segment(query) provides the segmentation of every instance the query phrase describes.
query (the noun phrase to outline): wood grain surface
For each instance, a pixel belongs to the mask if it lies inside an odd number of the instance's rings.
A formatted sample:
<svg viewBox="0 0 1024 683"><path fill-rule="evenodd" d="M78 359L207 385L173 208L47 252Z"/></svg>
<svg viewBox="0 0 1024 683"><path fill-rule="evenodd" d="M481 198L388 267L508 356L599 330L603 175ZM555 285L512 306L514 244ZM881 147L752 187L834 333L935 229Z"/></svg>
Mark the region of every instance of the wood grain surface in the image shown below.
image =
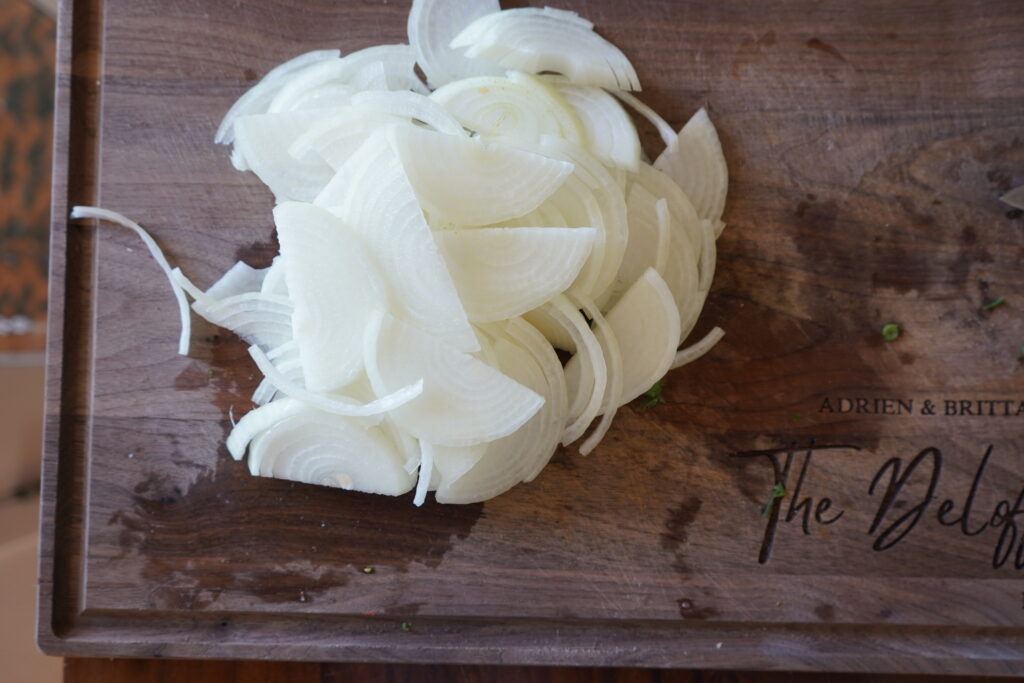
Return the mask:
<svg viewBox="0 0 1024 683"><path fill-rule="evenodd" d="M1024 14L1015 0L792 1L752 6L741 0L652 1L567 0L631 57L645 85L643 97L677 126L706 104L719 129L732 175L717 277L697 334L718 323L729 335L707 358L666 378L665 406L624 408L601 448L588 458L562 451L535 482L481 505L441 507L253 478L222 449L230 409L242 413L258 378L241 342L207 324L194 327L192 358L176 356L176 309L158 269L129 233L62 220L71 203L97 203L140 219L183 270L205 287L237 259L264 266L275 252L270 196L253 176L236 172L210 139L223 112L261 73L286 58L316 47L356 48L403 40L407 2L78 0L65 4L59 26L58 93L39 643L48 651L67 654L320 660L716 667L985 673L1024 673L1024 581L1022 386L1024 224L996 200L1008 187L1024 183ZM783 483L788 495L762 517L773 484ZM903 336L887 344L879 329L892 321Z"/></svg>
<svg viewBox="0 0 1024 683"><path fill-rule="evenodd" d="M627 668L487 666L456 665L364 664L325 664L282 662L247 662L178 660L98 659L66 659L63 683L180 683L325 683L465 683L926 683L936 680L930 676L826 673L695 671ZM1017 678L969 676L943 677L943 683L1009 683Z"/></svg>

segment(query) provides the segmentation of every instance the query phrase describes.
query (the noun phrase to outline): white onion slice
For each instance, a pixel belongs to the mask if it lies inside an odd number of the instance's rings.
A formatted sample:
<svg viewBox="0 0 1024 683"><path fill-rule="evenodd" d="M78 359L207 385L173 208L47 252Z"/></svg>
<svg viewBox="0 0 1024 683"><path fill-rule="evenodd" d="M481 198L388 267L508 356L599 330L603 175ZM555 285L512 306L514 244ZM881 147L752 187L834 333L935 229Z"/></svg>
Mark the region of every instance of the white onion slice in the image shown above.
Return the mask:
<svg viewBox="0 0 1024 683"><path fill-rule="evenodd" d="M573 170L572 164L535 154L459 136L446 135L411 126L391 128L392 141L401 158L410 181L425 210L461 225L488 225L520 216L534 209L559 188ZM437 160L445 160L440 168Z"/></svg>
<svg viewBox="0 0 1024 683"><path fill-rule="evenodd" d="M419 379L398 388L374 401L362 404L339 394L325 394L312 392L289 379L273 365L259 347L250 346L249 353L261 371L279 392L302 401L321 410L342 416L357 417L373 417L398 408L415 399L423 393L423 380Z"/></svg>
<svg viewBox="0 0 1024 683"><path fill-rule="evenodd" d="M249 450L249 469L261 476L377 494L400 495L412 488L412 477L404 471L402 455L381 429L361 424L358 420L341 418L304 406L300 410L278 421L254 440Z"/></svg>
<svg viewBox="0 0 1024 683"><path fill-rule="evenodd" d="M204 293L197 297L192 309L200 316L214 324L232 331L249 343L268 348L274 348L292 339L292 325L293 307L289 300L256 292L247 292L222 299L214 299Z"/></svg>
<svg viewBox="0 0 1024 683"><path fill-rule="evenodd" d="M567 419L569 421L562 438L562 445L568 445L580 438L601 410L608 382L608 370L600 342L572 302L563 295L558 295L546 304L546 311L562 324L573 338L577 351L566 366L566 379L572 389L570 365L577 365L581 380L576 384L577 390L575 394L570 390L569 394L572 398Z"/></svg>
<svg viewBox="0 0 1024 683"><path fill-rule="evenodd" d="M385 307L386 296L383 284L360 240L332 214L316 206L287 201L275 207L274 212L289 294L295 305L292 326L302 360L306 387L313 391L329 391L346 385L361 372L363 365L363 331L372 311Z"/></svg>
<svg viewBox="0 0 1024 683"><path fill-rule="evenodd" d="M226 448L235 460L241 460L252 439L283 419L303 411L307 408L302 402L295 399L285 397L250 411L239 420L234 426L226 441Z"/></svg>
<svg viewBox="0 0 1024 683"><path fill-rule="evenodd" d="M415 506L422 506L425 501L428 490L434 471L434 450L432 445L428 442L420 441L421 455L418 476L414 498L413 502Z"/></svg>
<svg viewBox="0 0 1024 683"><path fill-rule="evenodd" d="M576 277L590 253L595 235L594 228L553 228L524 227L520 228L484 228L438 232L436 237L466 312L474 322L489 322L519 316L541 305L554 295L567 289Z"/></svg>
<svg viewBox="0 0 1024 683"><path fill-rule="evenodd" d="M378 395L387 393L422 378L424 390L421 397L392 411L395 423L415 437L437 445L466 446L493 440L513 432L537 412L544 402L542 397L473 357L388 315L380 315L367 327L366 370Z"/></svg>
<svg viewBox="0 0 1024 683"><path fill-rule="evenodd" d="M368 65L381 64L388 88L394 90L408 90L413 88L416 78L414 70L415 56L409 45L381 45L357 51L340 59L324 61L306 69L286 83L276 94L268 107L269 112L287 111L307 93L322 87L333 84L353 85L353 82ZM376 65L368 68L376 70Z"/></svg>
<svg viewBox="0 0 1024 683"><path fill-rule="evenodd" d="M623 386L620 404L625 404L648 391L653 384L664 376L673 362L680 335L680 325L676 305L668 288L664 281L653 268L649 268L609 311L606 318L619 343L622 360Z"/></svg>
<svg viewBox="0 0 1024 683"><path fill-rule="evenodd" d="M579 451L581 455L587 455L597 447L610 428L621 401L623 386L623 361L618 340L614 331L594 302L584 299L574 300L593 322L595 333L601 345L607 369L607 387L602 399L602 416L597 426L581 445Z"/></svg>
<svg viewBox="0 0 1024 683"><path fill-rule="evenodd" d="M277 296L288 297L288 293L285 278L285 271L282 258L279 256L275 256L265 274L263 282L261 286L261 292L264 294Z"/></svg>
<svg viewBox="0 0 1024 683"><path fill-rule="evenodd" d="M631 93L620 90L612 90L611 93L617 97L632 108L643 117L649 121L656 129L666 146L670 146L676 138L677 135L673 128L652 108L644 103Z"/></svg>
<svg viewBox="0 0 1024 683"><path fill-rule="evenodd" d="M698 359L712 349L724 336L724 330L716 326L706 335L701 340L686 348L679 350L676 354L670 369L676 369L692 362Z"/></svg>
<svg viewBox="0 0 1024 683"><path fill-rule="evenodd" d="M430 126L438 132L453 135L467 135L460 123L454 116L432 99L414 92L373 91L360 93L351 98L354 108L367 110L382 114L392 115L411 120L417 120Z"/></svg>
<svg viewBox="0 0 1024 683"><path fill-rule="evenodd" d="M562 320L551 315L546 305L533 310L523 315L523 319L540 333L552 347L572 354L576 353L577 348L573 337L568 330L568 325Z"/></svg>
<svg viewBox="0 0 1024 683"><path fill-rule="evenodd" d="M407 27L410 44L415 52L416 60L432 88L438 88L453 80L480 75L502 73L502 69L498 65L477 59L469 59L450 47L451 40L464 28L477 18L501 10L497 0L413 0L408 18Z"/></svg>
<svg viewBox="0 0 1024 683"><path fill-rule="evenodd" d="M619 49L593 31L590 23L569 12L530 8L518 8L497 12L477 19L458 34L451 42L452 48L466 48L466 57L492 60L506 67L530 73L553 72L562 73L575 83L624 90L640 91L640 83L634 68Z"/></svg>
<svg viewBox="0 0 1024 683"><path fill-rule="evenodd" d="M250 292L259 292L261 288L268 269L256 269L239 260L213 284L207 290L205 294L209 297L220 299L239 294Z"/></svg>
<svg viewBox="0 0 1024 683"><path fill-rule="evenodd" d="M74 206L70 214L71 219L93 218L107 221L131 230L137 234L167 278L178 305L181 326L179 340L178 351L179 355L188 355L191 329L191 322L188 302L183 288L176 280L172 273L172 269L159 246L150 234L135 222L116 212L92 206Z"/></svg>
<svg viewBox="0 0 1024 683"><path fill-rule="evenodd" d="M262 79L239 98L228 111L221 122L215 135L214 142L220 144L231 144L234 140L234 121L242 115L266 113L270 103L287 79L299 71L319 62L338 59L340 55L340 50L316 50L298 56L277 66L265 75Z"/></svg>
<svg viewBox="0 0 1024 683"><path fill-rule="evenodd" d="M1000 201L1001 201L1017 209L1024 210L1024 184L1011 190L1000 197Z"/></svg>
<svg viewBox="0 0 1024 683"><path fill-rule="evenodd" d="M302 110L239 117L234 124L236 146L252 170L273 193L278 202L292 200L310 202L330 179L333 170L317 156L311 155L298 159L289 154L289 148L309 127L322 119L330 117L333 110Z"/></svg>
<svg viewBox="0 0 1024 683"><path fill-rule="evenodd" d="M583 125L557 90L538 78L518 72L510 72L508 77L479 77L459 80L436 90L430 97L434 101L444 106L464 127L490 139L497 140L506 139L535 145L546 135L554 135L577 143L582 142Z"/></svg>
<svg viewBox="0 0 1024 683"><path fill-rule="evenodd" d="M553 84L576 113L583 127L585 143L590 152L604 163L635 172L641 157L641 147L638 133L628 114L615 98L604 90L593 86L578 85L556 79Z"/></svg>
<svg viewBox="0 0 1024 683"><path fill-rule="evenodd" d="M552 418L553 406L546 405L513 434L489 443L483 455L468 471L452 482L441 481L435 498L441 503L467 503L486 500L506 491L522 481L541 463L546 463L557 446L562 424ZM500 338L495 345L502 371L524 386L529 387L540 394L546 393L549 388L543 373L529 353L505 338Z"/></svg>
<svg viewBox="0 0 1024 683"><path fill-rule="evenodd" d="M301 158L308 154L314 154L336 171L347 161L349 157L365 143L367 139L380 129L384 128L391 124L400 124L408 122L401 117L365 108L349 107L339 111L336 115L313 124L289 146L289 152L293 157Z"/></svg>
<svg viewBox="0 0 1024 683"><path fill-rule="evenodd" d="M716 223L721 219L725 205L728 183L728 172L718 134L705 109L701 108L683 127L674 140L656 160L654 166L668 175L679 185L692 202L700 217Z"/></svg>
<svg viewBox="0 0 1024 683"><path fill-rule="evenodd" d="M421 329L442 338L462 351L476 351L478 344L454 284L397 154L383 131L369 139L344 165L316 199L318 205L329 208L347 228L358 234L377 265L390 293L391 311ZM356 333L366 321L344 321Z"/></svg>

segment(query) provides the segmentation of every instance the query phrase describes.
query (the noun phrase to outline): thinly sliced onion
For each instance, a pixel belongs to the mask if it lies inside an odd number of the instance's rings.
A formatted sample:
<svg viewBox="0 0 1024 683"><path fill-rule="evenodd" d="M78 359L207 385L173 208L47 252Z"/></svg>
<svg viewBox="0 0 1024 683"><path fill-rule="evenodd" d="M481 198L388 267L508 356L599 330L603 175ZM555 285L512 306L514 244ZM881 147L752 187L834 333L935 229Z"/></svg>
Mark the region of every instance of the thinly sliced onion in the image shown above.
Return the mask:
<svg viewBox="0 0 1024 683"><path fill-rule="evenodd" d="M581 455L587 455L597 447L610 428L621 401L623 386L623 361L618 340L614 330L593 301L580 299L574 302L592 319L598 341L600 342L607 369L607 388L602 399L602 416L596 428L584 441L579 450Z"/></svg>
<svg viewBox="0 0 1024 683"><path fill-rule="evenodd" d="M302 402L295 399L285 397L250 411L237 422L226 440L226 448L235 460L241 460L252 439L283 419L301 412L307 408Z"/></svg>
<svg viewBox="0 0 1024 683"><path fill-rule="evenodd" d="M436 237L460 298L470 318L475 322L489 322L519 316L541 305L554 295L567 289L576 277L590 253L596 235L593 228L523 228L487 228L439 232Z"/></svg>
<svg viewBox="0 0 1024 683"><path fill-rule="evenodd" d="M677 136L673 128L655 111L631 93L616 89L611 91L613 95L617 97L632 108L643 117L649 121L656 129L666 146L671 145Z"/></svg>
<svg viewBox="0 0 1024 683"><path fill-rule="evenodd" d="M220 299L239 294L260 291L268 269L256 269L239 260L219 279L206 290L206 295L210 297Z"/></svg>
<svg viewBox="0 0 1024 683"><path fill-rule="evenodd" d="M653 268L649 268L609 311L606 318L619 342L622 360L623 385L620 403L624 404L643 394L669 370L674 358L680 335L680 326L676 305L668 288L664 281Z"/></svg>
<svg viewBox="0 0 1024 683"><path fill-rule="evenodd" d="M430 126L438 132L458 136L467 134L460 123L454 116L432 99L414 92L373 91L360 93L352 98L352 103L355 108L399 117L411 120L417 120Z"/></svg>
<svg viewBox="0 0 1024 683"><path fill-rule="evenodd" d="M401 117L364 108L350 106L331 118L322 120L309 127L306 132L295 140L289 148L289 153L299 159L308 154L315 154L336 171L375 133L391 124L401 124L407 121Z"/></svg>
<svg viewBox="0 0 1024 683"><path fill-rule="evenodd" d="M667 262L675 261L678 255L669 258L671 247L671 219L666 200L655 198L642 184L634 183L631 188L627 199L628 237L626 249L617 274L614 291L610 300L613 304L652 264L665 278ZM664 206L664 217L658 210L659 205ZM670 288L678 300L677 292L670 283ZM696 259L693 260L694 271L696 274ZM659 268L658 260L664 261ZM694 287L697 281L695 276Z"/></svg>
<svg viewBox="0 0 1024 683"><path fill-rule="evenodd" d="M409 14L407 27L410 44L415 52L417 61L432 88L438 88L452 81L473 76L502 73L503 69L496 64L478 59L469 59L450 47L451 40L464 28L478 18L500 10L498 0L414 0Z"/></svg>
<svg viewBox="0 0 1024 683"><path fill-rule="evenodd" d="M689 239L694 251L699 254L704 248L703 243L705 232L700 223L700 218L688 197L670 177L646 163L641 163L634 183L642 185L653 197L666 199L670 211L673 218L673 231Z"/></svg>
<svg viewBox="0 0 1024 683"><path fill-rule="evenodd" d="M220 144L231 144L234 140L234 121L242 115L266 113L270 103L287 79L299 71L317 63L340 58L340 50L316 50L298 56L275 67L235 102L224 117L215 135L214 142Z"/></svg>
<svg viewBox="0 0 1024 683"><path fill-rule="evenodd" d="M311 201L330 178L333 173L332 168L316 155L309 155L299 160L289 154L289 149L296 139L319 120L329 117L334 110L304 110L238 117L234 125L236 146L252 170L273 192L277 201Z"/></svg>
<svg viewBox="0 0 1024 683"><path fill-rule="evenodd" d="M188 302L183 289L173 276L172 269L159 246L150 234L138 224L119 213L101 208L89 206L74 206L70 214L70 219L84 219L93 218L107 221L131 230L137 234L167 278L178 305L181 324L178 349L179 355L188 355L191 329L191 322Z"/></svg>
<svg viewBox="0 0 1024 683"><path fill-rule="evenodd" d="M583 127L585 143L589 151L604 163L635 172L641 157L641 147L638 133L628 114L614 97L601 88L570 83L557 79L553 84L576 113Z"/></svg>
<svg viewBox="0 0 1024 683"><path fill-rule="evenodd" d="M344 165L316 200L317 205L329 208L347 228L358 234L377 265L390 294L391 310L420 329L442 338L462 351L476 351L478 345L455 286L410 184L401 161L389 141L385 130L369 139ZM366 322L345 320L344 324L357 333Z"/></svg>
<svg viewBox="0 0 1024 683"><path fill-rule="evenodd" d="M361 404L339 394L326 394L316 393L304 388L288 378L278 370L258 347L252 345L248 351L259 369L276 388L281 393L304 402L323 411L343 416L356 417L369 417L395 410L415 399L423 393L424 385L422 378L392 391L369 403Z"/></svg>
<svg viewBox="0 0 1024 683"><path fill-rule="evenodd" d="M676 369L692 362L698 359L712 349L724 336L724 330L718 327L715 327L699 341L688 347L680 350L676 354L670 369Z"/></svg>
<svg viewBox="0 0 1024 683"><path fill-rule="evenodd" d="M582 379L578 384L579 390L574 397L570 390L571 401L568 417L569 423L566 427L562 439L562 445L569 445L581 437L589 425L599 415L607 387L608 377L607 365L600 342L577 309L564 295L558 295L546 304L547 312L562 323L573 337L577 352L567 363L566 375L568 380L570 371L567 365L577 363Z"/></svg>
<svg viewBox="0 0 1024 683"><path fill-rule="evenodd" d="M261 288L261 292L268 295L288 297L288 292L285 277L285 271L282 257L279 255L274 257L269 268L267 270Z"/></svg>
<svg viewBox="0 0 1024 683"><path fill-rule="evenodd" d="M603 228L604 239L600 265L595 274L595 278L588 291L583 291L577 287L573 289L581 296L593 299L602 306L610 297L615 278L626 248L628 235L628 224L626 204L615 180L598 160L581 148L550 137L544 140L541 148L547 153L565 159L573 164L575 176L591 189L601 212L602 220L594 225Z"/></svg>
<svg viewBox="0 0 1024 683"><path fill-rule="evenodd" d="M417 506L422 506L425 501L428 490L434 471L434 450L432 445L428 442L420 441L421 455L418 476L413 503Z"/></svg>
<svg viewBox="0 0 1024 683"><path fill-rule="evenodd" d="M574 339L568 330L570 326L560 318L555 318L549 311L547 306L542 306L525 314L521 317L539 332L554 349L558 349L574 355L577 349Z"/></svg>
<svg viewBox="0 0 1024 683"><path fill-rule="evenodd" d="M249 343L268 348L274 348L292 339L292 322L293 308L289 300L262 294L258 292L246 292L223 299L214 299L204 293L196 299L192 309L200 316L214 324L232 331Z"/></svg>
<svg viewBox="0 0 1024 683"><path fill-rule="evenodd" d="M557 90L538 78L517 72L510 72L507 77L484 76L456 81L438 89L431 95L431 99L443 105L464 127L490 139L537 144L545 135L553 135L577 143L582 142L583 125Z"/></svg>
<svg viewBox="0 0 1024 683"><path fill-rule="evenodd" d="M412 488L412 477L403 469L403 458L395 446L379 428L362 424L358 420L341 418L304 406L301 410L278 421L254 440L249 453L249 468L261 476L377 494L400 495Z"/></svg>
<svg viewBox="0 0 1024 683"><path fill-rule="evenodd" d="M714 223L721 219L725 205L728 182L728 171L717 132L705 109L701 108L683 127L673 141L657 159L654 166L672 178L691 200L699 216Z"/></svg>
<svg viewBox="0 0 1024 683"><path fill-rule="evenodd" d="M624 90L640 91L640 83L633 66L619 49L594 32L590 23L569 12L530 8L517 8L494 13L477 19L458 34L451 42L452 48L466 48L466 57L492 60L506 67L530 73L553 72L562 73L575 83Z"/></svg>
<svg viewBox="0 0 1024 683"><path fill-rule="evenodd" d="M491 442L477 463L461 476L450 483L442 480L436 494L437 501L451 503L469 503L489 499L511 488L525 479L541 460L546 463L557 446L561 424L551 420L552 406L546 405L513 434ZM496 342L495 347L499 355L501 369L518 382L541 394L549 390L543 373L526 350L503 338Z"/></svg>
<svg viewBox="0 0 1024 683"><path fill-rule="evenodd" d="M514 432L536 413L544 402L544 398L469 355L390 316L381 315L368 326L366 354L367 371L377 395L390 392L421 377L424 389L421 398L391 411L396 423L415 437L437 445L466 446L493 440Z"/></svg>
<svg viewBox="0 0 1024 683"><path fill-rule="evenodd" d="M409 45L382 45L364 49L350 54L340 59L321 62L307 69L289 81L278 91L268 107L269 112L287 111L306 93L331 84L351 85L353 80L369 65L378 63L382 65L388 88L394 90L408 90L413 87L416 78L414 70L415 56Z"/></svg>
<svg viewBox="0 0 1024 683"><path fill-rule="evenodd" d="M544 156L458 136L446 135L411 126L390 128L392 139L419 200L427 212L442 216L459 225L488 225L520 216L536 208L561 185L573 170L572 163L550 159ZM437 162L444 159L447 173L438 173Z"/></svg>
<svg viewBox="0 0 1024 683"><path fill-rule="evenodd" d="M385 308L386 294L381 278L358 237L332 214L316 206L293 202L287 202L276 206L274 212L289 294L295 305L292 326L302 359L306 387L313 391L329 391L346 385L363 370L363 331L372 311Z"/></svg>

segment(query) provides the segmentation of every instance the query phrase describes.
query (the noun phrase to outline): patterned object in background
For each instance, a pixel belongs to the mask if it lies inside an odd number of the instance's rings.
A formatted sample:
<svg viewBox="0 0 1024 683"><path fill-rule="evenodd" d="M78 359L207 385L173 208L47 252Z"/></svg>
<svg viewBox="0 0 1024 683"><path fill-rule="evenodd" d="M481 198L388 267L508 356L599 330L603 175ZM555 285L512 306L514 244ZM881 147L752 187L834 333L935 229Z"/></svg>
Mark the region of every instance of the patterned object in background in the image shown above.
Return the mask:
<svg viewBox="0 0 1024 683"><path fill-rule="evenodd" d="M47 274L54 64L54 21L24 0L0 0L0 353L11 351L38 351L43 348L47 289Z"/></svg>

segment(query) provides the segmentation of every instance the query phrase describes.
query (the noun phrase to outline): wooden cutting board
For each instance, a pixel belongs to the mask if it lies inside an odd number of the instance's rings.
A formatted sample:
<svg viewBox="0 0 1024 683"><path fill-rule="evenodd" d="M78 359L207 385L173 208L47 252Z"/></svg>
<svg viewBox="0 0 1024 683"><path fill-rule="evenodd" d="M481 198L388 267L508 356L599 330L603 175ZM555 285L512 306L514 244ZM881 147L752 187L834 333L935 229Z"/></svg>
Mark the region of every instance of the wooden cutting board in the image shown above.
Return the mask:
<svg viewBox="0 0 1024 683"><path fill-rule="evenodd" d="M1017 0L904 0L748 2L744 0L563 0L559 5L583 13L633 60L645 85L643 97L677 126L706 104L721 134L732 177L718 272L698 333L720 324L729 334L710 355L665 379L666 405L625 407L601 448L589 458L562 451L535 482L482 505L412 507L409 496L395 500L254 478L225 454L229 409L242 414L258 378L241 342L206 324L194 329L192 358L176 356L176 307L159 270L131 233L64 220L72 203L96 203L139 219L196 283L206 286L237 259L264 266L275 252L270 195L253 176L236 172L211 140L222 113L258 76L289 56L318 47L358 48L403 40L408 2L76 0L63 5L60 32L39 638L45 651L63 654L330 660L577 664L1000 673L1024 673L1024 447L1024 222L996 199L1024 179L1024 15ZM761 514L776 482L788 492L767 518ZM879 328L893 321L904 330L898 341L885 342Z"/></svg>

